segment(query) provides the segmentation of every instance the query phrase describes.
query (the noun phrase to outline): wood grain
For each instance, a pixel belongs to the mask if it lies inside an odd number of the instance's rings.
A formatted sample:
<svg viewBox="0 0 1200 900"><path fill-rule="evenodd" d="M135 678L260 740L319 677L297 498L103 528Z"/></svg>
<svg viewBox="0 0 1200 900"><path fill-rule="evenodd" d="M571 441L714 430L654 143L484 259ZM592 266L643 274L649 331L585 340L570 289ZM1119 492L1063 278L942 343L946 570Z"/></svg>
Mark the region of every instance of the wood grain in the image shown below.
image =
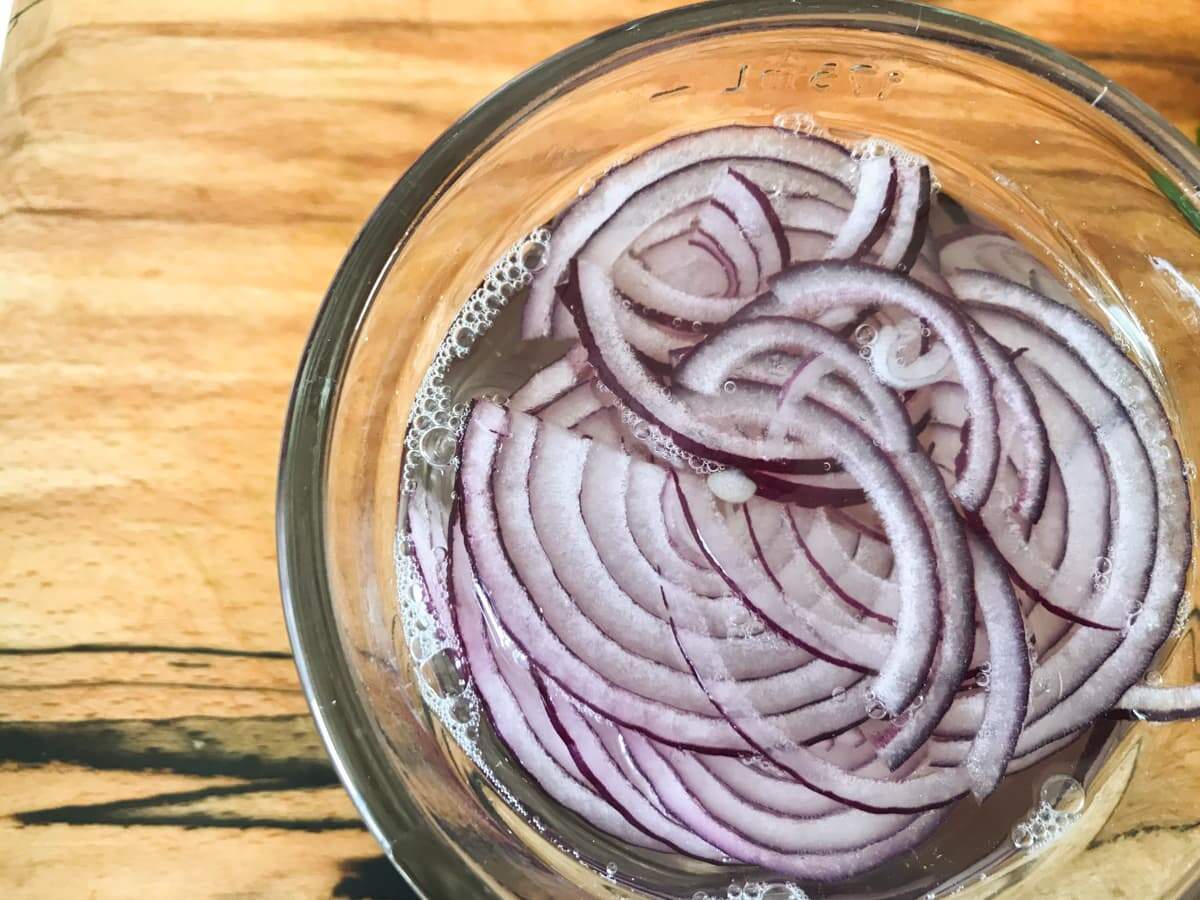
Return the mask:
<svg viewBox="0 0 1200 900"><path fill-rule="evenodd" d="M0 895L7 897L156 896L401 897L405 889L357 818L315 739L290 661L275 581L272 518L279 431L296 360L322 291L363 218L416 154L474 102L525 67L592 32L671 5L647 0L460 0L280 0L191 2L18 0L0 76L0 400L0 502L6 534L0 549ZM966 0L948 5L1023 30L1088 60L1193 134L1200 123L1200 1L1147 6L1122 0ZM1134 820L1097 838L1096 871L1113 873L1197 853L1195 804L1180 804L1178 827L1146 832ZM1095 877L1085 884L1056 883L1055 896L1098 896L1114 882Z"/></svg>

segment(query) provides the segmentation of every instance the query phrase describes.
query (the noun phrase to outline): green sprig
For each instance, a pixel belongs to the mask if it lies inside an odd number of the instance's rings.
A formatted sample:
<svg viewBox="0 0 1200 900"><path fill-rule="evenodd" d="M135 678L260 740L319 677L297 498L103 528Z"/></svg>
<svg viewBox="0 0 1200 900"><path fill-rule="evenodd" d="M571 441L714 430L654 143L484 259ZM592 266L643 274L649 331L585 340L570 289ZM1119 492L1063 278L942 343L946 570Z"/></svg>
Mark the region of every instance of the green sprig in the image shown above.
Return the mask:
<svg viewBox="0 0 1200 900"><path fill-rule="evenodd" d="M1158 188L1183 215L1195 230L1200 234L1200 210L1169 177L1159 171L1151 170L1150 176Z"/></svg>

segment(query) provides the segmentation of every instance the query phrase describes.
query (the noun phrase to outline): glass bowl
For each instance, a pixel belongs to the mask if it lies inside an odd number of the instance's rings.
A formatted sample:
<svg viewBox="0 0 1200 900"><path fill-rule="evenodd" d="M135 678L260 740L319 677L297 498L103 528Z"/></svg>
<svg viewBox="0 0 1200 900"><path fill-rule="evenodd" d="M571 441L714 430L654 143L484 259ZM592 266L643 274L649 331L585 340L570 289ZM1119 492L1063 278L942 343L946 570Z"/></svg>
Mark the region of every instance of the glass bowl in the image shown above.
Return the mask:
<svg viewBox="0 0 1200 900"><path fill-rule="evenodd" d="M624 157L679 133L728 122L769 124L779 116L810 116L836 137L882 136L930 157L947 192L990 217L1015 224L1024 243L1052 267L1141 363L1168 401L1185 457L1193 459L1200 434L1200 379L1189 378L1200 343L1200 240L1187 221L1200 179L1198 150L1140 101L1078 61L1021 35L959 14L908 3L763 1L695 5L631 23L569 48L510 82L459 120L402 176L369 219L333 280L300 363L284 435L277 512L280 575L290 638L313 715L339 774L371 831L420 895L434 897L688 896L699 890L725 896L729 870L684 875L623 864L616 880L603 878L605 846L565 821L537 831L501 801L423 704L397 622L396 548L400 466L409 407L425 370L460 306L507 247L551 218L579 189ZM1194 882L1200 850L1200 727L1137 724L1108 731L1103 764L1092 775L1085 815L1068 834L1039 855L1004 852L1004 832L986 869L912 862L856 885L855 896L912 896L967 886L972 895L1104 896L1133 883L1138 896L1178 896ZM1194 675L1191 632L1164 655L1164 676L1186 682Z"/></svg>

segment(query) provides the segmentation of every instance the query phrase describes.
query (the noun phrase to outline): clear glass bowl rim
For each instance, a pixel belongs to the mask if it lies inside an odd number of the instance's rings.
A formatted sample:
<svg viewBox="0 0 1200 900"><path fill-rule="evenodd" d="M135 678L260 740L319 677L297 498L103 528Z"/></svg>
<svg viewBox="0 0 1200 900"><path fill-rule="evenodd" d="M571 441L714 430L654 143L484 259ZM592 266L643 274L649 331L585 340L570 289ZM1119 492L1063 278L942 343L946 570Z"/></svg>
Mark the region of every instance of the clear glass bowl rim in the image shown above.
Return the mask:
<svg viewBox="0 0 1200 900"><path fill-rule="evenodd" d="M419 858L395 859L389 835L419 824L424 816L414 800L399 790L372 787L390 782L385 750L357 689L338 632L325 561L326 475L330 443L345 369L360 327L399 249L414 233L426 209L452 180L467 170L474 156L523 117L611 59L643 44L690 40L722 31L809 27L837 27L912 35L987 56L1038 76L1101 109L1149 145L1190 189L1200 187L1200 149L1138 98L1076 58L1013 30L955 11L896 0L718 0L671 10L629 22L569 47L512 79L463 115L412 164L376 207L345 256L330 285L305 346L292 391L283 432L276 501L276 540L280 585L287 628L299 676L315 723L338 775L368 827L418 896L443 896L448 888L462 889L461 868L450 882L444 875L447 849L434 846Z"/></svg>

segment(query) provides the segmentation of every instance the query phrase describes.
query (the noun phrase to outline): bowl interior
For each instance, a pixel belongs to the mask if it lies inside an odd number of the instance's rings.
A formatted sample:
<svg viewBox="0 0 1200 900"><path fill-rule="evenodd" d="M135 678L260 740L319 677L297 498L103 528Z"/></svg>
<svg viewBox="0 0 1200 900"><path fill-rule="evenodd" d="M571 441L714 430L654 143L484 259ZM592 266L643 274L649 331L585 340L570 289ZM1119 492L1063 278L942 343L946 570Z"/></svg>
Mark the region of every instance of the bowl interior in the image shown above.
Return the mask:
<svg viewBox="0 0 1200 900"><path fill-rule="evenodd" d="M855 15L834 5L783 15L769 5L725 5L682 11L586 43L516 81L461 122L399 183L367 226L335 282L298 378L286 443L280 495L281 567L294 645L319 725L348 787L380 841L420 890L431 896L564 896L575 892L626 896L634 889L688 896L701 887L722 894L730 878L622 869L623 885L606 881L583 863L609 852L602 841L588 845L582 861L562 852L502 803L423 705L397 620L395 544L404 431L419 381L462 303L513 242L545 222L608 167L673 135L721 123L818 125L840 139L883 136L929 157L945 191L996 220L1012 223L1028 246L1066 280L1148 371L1169 404L1185 458L1194 458L1200 427L1197 385L1186 376L1200 336L1199 239L1150 173L1193 193L1200 169L1177 135L1079 65L952 14L897 6ZM1200 774L1166 764L1167 755L1200 748L1200 732L1137 726L1117 733L1079 832L1097 840L1107 829L1174 822L1180 793L1200 789ZM1059 877L1087 864L1075 840L1056 845L1037 860L1014 859L987 890L1011 881ZM924 860L902 864L875 885L927 891L954 875L962 860L938 866ZM1145 896L1163 894L1189 871L1178 858L1147 873ZM1190 652L1178 652L1167 670L1189 678Z"/></svg>

